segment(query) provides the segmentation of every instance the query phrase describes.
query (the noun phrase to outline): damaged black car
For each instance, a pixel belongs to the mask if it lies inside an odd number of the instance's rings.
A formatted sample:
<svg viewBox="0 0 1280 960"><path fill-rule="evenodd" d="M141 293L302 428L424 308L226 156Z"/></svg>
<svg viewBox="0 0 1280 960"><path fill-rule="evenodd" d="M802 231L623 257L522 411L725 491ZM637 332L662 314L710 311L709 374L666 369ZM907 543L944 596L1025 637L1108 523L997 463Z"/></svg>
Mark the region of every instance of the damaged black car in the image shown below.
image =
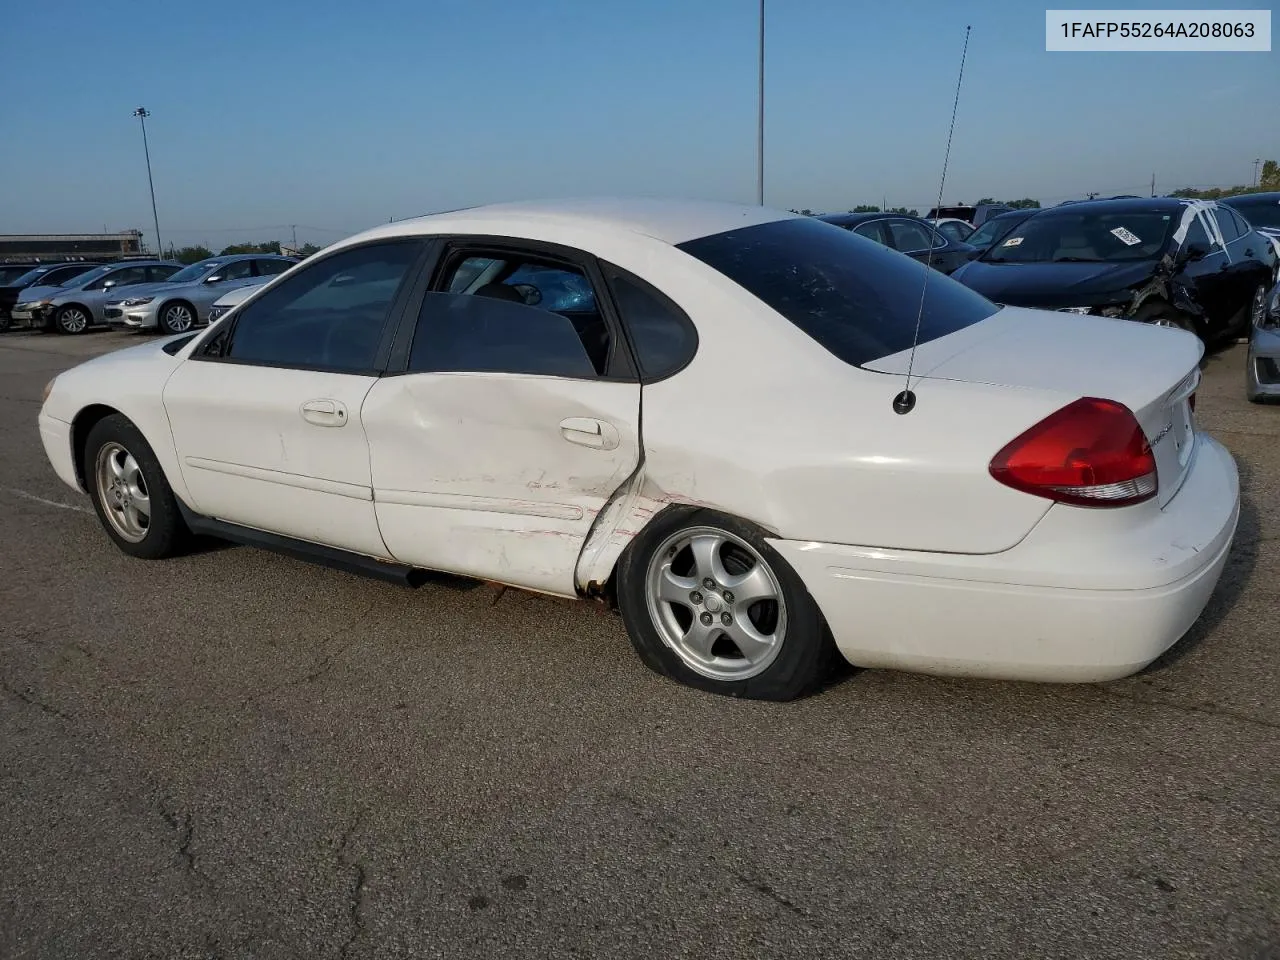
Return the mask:
<svg viewBox="0 0 1280 960"><path fill-rule="evenodd" d="M1083 202L1045 210L1026 220L980 256L960 268L951 276L997 303L1147 322L1186 329L1210 343L1242 333L1260 318L1277 264L1273 246L1232 209L1213 202L1172 198L1142 198Z"/></svg>

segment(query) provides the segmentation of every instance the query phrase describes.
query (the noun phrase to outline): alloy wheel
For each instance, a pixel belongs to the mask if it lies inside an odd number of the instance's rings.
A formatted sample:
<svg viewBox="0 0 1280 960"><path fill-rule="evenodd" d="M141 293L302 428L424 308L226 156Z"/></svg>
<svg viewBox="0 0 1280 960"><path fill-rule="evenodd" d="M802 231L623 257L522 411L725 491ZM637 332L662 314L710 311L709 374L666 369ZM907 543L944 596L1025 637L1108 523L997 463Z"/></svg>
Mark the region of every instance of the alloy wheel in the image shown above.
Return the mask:
<svg viewBox="0 0 1280 960"><path fill-rule="evenodd" d="M88 325L88 315L78 307L64 308L58 315L58 326L67 333L76 334L83 332Z"/></svg>
<svg viewBox="0 0 1280 960"><path fill-rule="evenodd" d="M108 521L119 536L131 543L142 542L150 528L151 507L149 493L139 465L133 455L121 444L111 441L101 447L96 457L95 474L98 498Z"/></svg>
<svg viewBox="0 0 1280 960"><path fill-rule="evenodd" d="M181 333L190 329L194 322L194 318L190 309L182 304L173 304L166 308L162 321L164 329L172 333Z"/></svg>
<svg viewBox="0 0 1280 960"><path fill-rule="evenodd" d="M653 622L664 642L695 672L716 680L741 681L761 674L774 662L784 643L787 625L786 606L780 581L759 552L744 540L714 526L683 529L667 538L654 553L646 573L646 602Z"/></svg>

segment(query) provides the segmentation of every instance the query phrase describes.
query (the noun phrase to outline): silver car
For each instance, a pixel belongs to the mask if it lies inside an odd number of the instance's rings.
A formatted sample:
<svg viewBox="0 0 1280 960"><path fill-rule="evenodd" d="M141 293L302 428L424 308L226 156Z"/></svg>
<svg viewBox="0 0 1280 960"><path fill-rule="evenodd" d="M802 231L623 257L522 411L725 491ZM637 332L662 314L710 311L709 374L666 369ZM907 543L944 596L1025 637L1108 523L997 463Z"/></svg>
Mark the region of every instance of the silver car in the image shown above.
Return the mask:
<svg viewBox="0 0 1280 960"><path fill-rule="evenodd" d="M159 284L152 284L129 291L127 296L115 296L105 305L105 316L108 322L142 330L156 329L167 334L182 333L209 320L209 312L216 301L228 291L242 286L259 284L289 269L296 261L288 257L264 254L213 257L188 266Z"/></svg>
<svg viewBox="0 0 1280 960"><path fill-rule="evenodd" d="M1252 328L1246 364L1246 394L1249 401L1256 402L1280 398L1280 283L1276 283L1268 294L1260 317L1256 318Z"/></svg>
<svg viewBox="0 0 1280 960"><path fill-rule="evenodd" d="M177 273L182 264L158 260L131 260L99 266L73 278L56 287L35 287L24 290L12 312L13 319L44 330L70 334L81 334L91 326L105 322L104 312L108 299L119 298L121 288L162 281Z"/></svg>

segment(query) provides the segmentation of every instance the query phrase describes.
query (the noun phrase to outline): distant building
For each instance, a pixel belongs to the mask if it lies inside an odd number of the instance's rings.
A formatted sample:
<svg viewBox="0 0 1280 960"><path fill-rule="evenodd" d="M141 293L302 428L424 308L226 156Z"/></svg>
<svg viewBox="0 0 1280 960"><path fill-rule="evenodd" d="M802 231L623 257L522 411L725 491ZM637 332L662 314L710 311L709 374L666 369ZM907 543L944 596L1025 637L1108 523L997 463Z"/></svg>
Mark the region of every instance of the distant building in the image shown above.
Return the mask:
<svg viewBox="0 0 1280 960"><path fill-rule="evenodd" d="M37 260L43 262L83 258L104 259L115 259L142 255L142 233L138 229L114 233L53 235L0 235L0 262Z"/></svg>

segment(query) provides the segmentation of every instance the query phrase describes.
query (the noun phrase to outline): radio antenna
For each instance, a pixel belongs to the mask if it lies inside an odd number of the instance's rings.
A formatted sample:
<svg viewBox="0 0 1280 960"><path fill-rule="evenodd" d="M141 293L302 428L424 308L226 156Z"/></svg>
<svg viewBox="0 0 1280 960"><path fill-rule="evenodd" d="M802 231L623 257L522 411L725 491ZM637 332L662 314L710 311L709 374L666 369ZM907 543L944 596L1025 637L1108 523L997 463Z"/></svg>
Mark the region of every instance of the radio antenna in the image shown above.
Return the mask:
<svg viewBox="0 0 1280 960"><path fill-rule="evenodd" d="M934 245L931 241L915 328L908 364L904 388L893 400L893 410L900 415L905 415L915 408L916 397L910 386L927 292L929 277L933 270L932 265ZM971 26L966 26L966 31L950 126L935 211L939 216L945 187L945 181L954 130Z"/></svg>

